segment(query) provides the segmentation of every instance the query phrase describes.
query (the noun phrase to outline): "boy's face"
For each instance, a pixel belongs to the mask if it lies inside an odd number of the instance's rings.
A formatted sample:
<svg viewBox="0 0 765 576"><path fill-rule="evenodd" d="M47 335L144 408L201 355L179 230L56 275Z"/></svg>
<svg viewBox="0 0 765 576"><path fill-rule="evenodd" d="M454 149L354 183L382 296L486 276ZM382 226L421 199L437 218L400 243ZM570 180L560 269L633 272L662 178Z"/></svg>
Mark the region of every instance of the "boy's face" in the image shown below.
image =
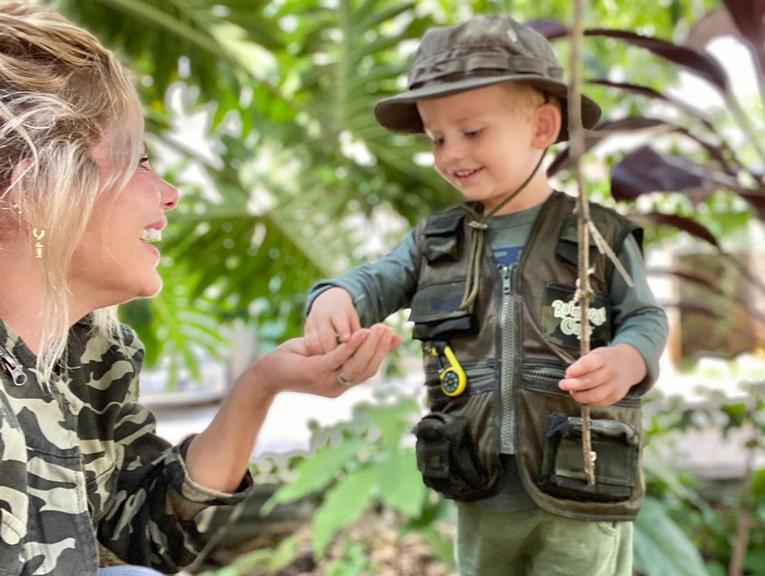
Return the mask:
<svg viewBox="0 0 765 576"><path fill-rule="evenodd" d="M508 194L517 189L533 170L539 158L540 149L537 143L535 104L529 101L529 94L522 94L523 103L513 102L514 88L503 85L495 85L439 98L418 101L417 106L426 134L432 139L435 167L442 177L462 192L467 200L482 202L488 209L497 204Z"/></svg>

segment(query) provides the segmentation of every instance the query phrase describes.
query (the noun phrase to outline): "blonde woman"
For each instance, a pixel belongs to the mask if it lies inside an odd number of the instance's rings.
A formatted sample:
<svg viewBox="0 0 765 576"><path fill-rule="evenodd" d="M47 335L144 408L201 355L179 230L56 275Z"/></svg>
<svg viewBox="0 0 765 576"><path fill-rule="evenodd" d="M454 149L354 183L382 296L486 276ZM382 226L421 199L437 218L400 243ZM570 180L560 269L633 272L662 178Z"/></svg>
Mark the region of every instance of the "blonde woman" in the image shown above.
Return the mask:
<svg viewBox="0 0 765 576"><path fill-rule="evenodd" d="M53 13L13 3L0 5L0 337L0 575L94 575L98 568L98 541L128 563L173 573L193 560L215 532L209 521L212 511L241 502L251 483L246 467L257 435L274 395L287 389L333 397L373 374L398 339L384 325L361 331L329 354L308 357L302 339L291 340L258 361L237 379L216 417L204 431L173 447L155 435L153 416L135 402L144 349L131 330L117 322L113 306L137 297L152 297L162 286L156 268L160 251L154 246L167 222L167 214L179 201L178 191L153 172L143 145L143 123L137 98L124 70L93 36Z"/></svg>

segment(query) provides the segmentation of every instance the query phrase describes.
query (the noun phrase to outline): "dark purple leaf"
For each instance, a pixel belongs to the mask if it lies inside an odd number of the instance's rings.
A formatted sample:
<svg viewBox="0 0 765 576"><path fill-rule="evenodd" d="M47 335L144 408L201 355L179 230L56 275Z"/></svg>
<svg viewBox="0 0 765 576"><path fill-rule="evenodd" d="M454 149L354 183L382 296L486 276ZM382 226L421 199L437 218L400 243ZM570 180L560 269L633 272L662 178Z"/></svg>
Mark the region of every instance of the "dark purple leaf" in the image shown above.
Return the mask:
<svg viewBox="0 0 765 576"><path fill-rule="evenodd" d="M631 200L644 193L695 190L712 191L718 188L725 188L740 194L757 195L756 191L742 188L734 178L707 166L695 163L683 158L666 154L661 155L649 146L643 146L625 156L620 163L616 165L612 171L611 185L612 193L617 200Z"/></svg>
<svg viewBox="0 0 765 576"><path fill-rule="evenodd" d="M765 197L754 193L740 192L739 190L738 194L748 202L750 206L754 209L758 216L759 220L765 220Z"/></svg>
<svg viewBox="0 0 765 576"><path fill-rule="evenodd" d="M716 59L703 51L675 44L658 38L637 34L629 31L600 28L586 29L584 35L591 36L614 38L648 50L655 54L686 68L705 79L722 91L727 93L730 85L725 71Z"/></svg>
<svg viewBox="0 0 765 576"><path fill-rule="evenodd" d="M745 38L757 61L760 80L765 76L765 0L724 0L724 3L740 34Z"/></svg>
<svg viewBox="0 0 765 576"><path fill-rule="evenodd" d="M528 21L525 24L538 32L544 36L549 40L555 39L569 35L569 30L567 26L559 21L552 19L539 19Z"/></svg>
<svg viewBox="0 0 765 576"><path fill-rule="evenodd" d="M585 131L585 152L593 148L604 139L616 133L638 131L659 126L666 124L666 122L660 119L644 117L628 117L617 120L601 122L594 130ZM570 167L569 147L565 147L554 159L548 168L547 173L548 177Z"/></svg>
<svg viewBox="0 0 765 576"><path fill-rule="evenodd" d="M728 10L721 6L706 14L695 23L682 44L691 48L699 49L703 48L716 38L728 35L734 35L738 33L735 25Z"/></svg>
<svg viewBox="0 0 765 576"><path fill-rule="evenodd" d="M664 302L660 305L665 308L673 308L681 310L681 311L693 313L721 320L725 319L725 317L708 306L697 302L685 301L670 303Z"/></svg>
<svg viewBox="0 0 765 576"><path fill-rule="evenodd" d="M713 278L686 270L651 267L646 271L651 275L659 275L672 276L701 287L711 291L720 296L728 296L718 285L719 278Z"/></svg>
<svg viewBox="0 0 765 576"><path fill-rule="evenodd" d="M652 213L636 214L629 215L633 220L642 221L649 223L674 227L709 243L718 248L720 247L716 239L708 229L699 223L684 217L672 214L665 214L653 212Z"/></svg>
<svg viewBox="0 0 765 576"><path fill-rule="evenodd" d="M740 33L753 45L762 45L765 40L765 0L724 0L724 4Z"/></svg>
<svg viewBox="0 0 765 576"><path fill-rule="evenodd" d="M716 128L706 116L704 112L683 101L675 99L654 89L644 86L630 83L616 82L605 79L595 79L586 81L590 84L598 85L615 88L625 91L639 94L651 98L670 103L691 115L697 118L713 133L717 133Z"/></svg>

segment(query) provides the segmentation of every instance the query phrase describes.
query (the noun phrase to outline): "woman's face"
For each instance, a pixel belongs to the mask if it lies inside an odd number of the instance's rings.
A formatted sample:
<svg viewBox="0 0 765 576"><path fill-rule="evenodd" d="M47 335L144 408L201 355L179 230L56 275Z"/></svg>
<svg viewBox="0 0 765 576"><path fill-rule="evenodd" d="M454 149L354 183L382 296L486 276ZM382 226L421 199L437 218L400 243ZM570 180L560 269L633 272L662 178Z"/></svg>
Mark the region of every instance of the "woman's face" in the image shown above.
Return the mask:
<svg viewBox="0 0 765 576"><path fill-rule="evenodd" d="M75 250L69 272L70 288L79 305L91 310L128 301L135 298L153 296L162 288L162 281L156 270L160 255L158 248L151 243L161 239L161 232L167 224L165 212L175 207L179 199L178 191L158 175L151 166L142 144L140 158L124 188L115 194L102 194L95 204L83 238ZM102 181L113 173L110 151L111 138L105 136L93 150L93 157L98 166Z"/></svg>

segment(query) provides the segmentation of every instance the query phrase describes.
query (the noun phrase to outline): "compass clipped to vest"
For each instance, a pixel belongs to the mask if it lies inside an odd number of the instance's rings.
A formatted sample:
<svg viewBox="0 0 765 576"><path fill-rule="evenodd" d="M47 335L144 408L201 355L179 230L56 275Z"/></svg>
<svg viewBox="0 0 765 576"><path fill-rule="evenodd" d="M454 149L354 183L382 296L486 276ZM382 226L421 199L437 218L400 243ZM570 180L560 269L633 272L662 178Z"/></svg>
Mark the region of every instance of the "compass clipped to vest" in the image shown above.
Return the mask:
<svg viewBox="0 0 765 576"><path fill-rule="evenodd" d="M434 357L437 367L441 390L446 396L453 397L459 396L465 391L467 384L467 377L455 354L446 342L440 341L435 341L430 344L430 354Z"/></svg>

